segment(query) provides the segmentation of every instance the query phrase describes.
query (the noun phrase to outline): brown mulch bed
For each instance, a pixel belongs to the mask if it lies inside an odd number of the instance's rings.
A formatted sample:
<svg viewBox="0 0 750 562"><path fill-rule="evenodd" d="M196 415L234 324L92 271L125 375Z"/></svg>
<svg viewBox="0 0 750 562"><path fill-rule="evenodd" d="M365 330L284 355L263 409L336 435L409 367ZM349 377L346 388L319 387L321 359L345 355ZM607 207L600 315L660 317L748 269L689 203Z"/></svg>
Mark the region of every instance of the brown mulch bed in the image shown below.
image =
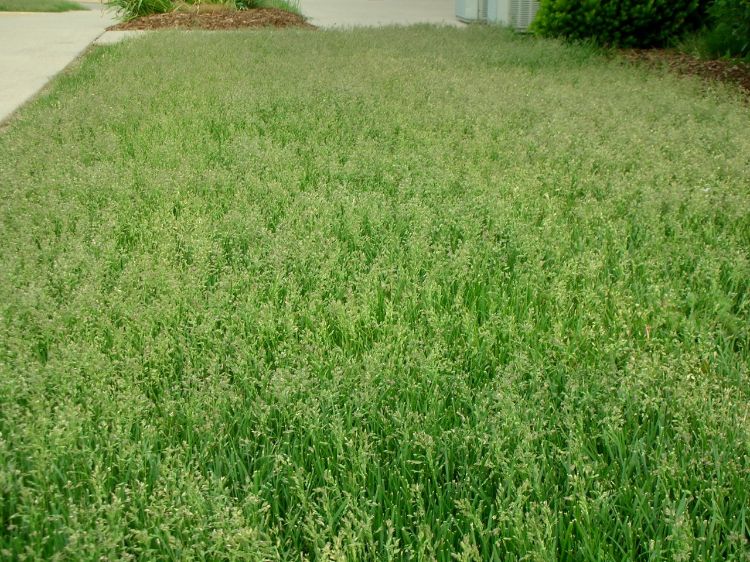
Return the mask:
<svg viewBox="0 0 750 562"><path fill-rule="evenodd" d="M194 13L174 12L144 16L112 26L109 30L152 30L172 28L212 30L224 30L246 28L271 27L281 28L296 27L314 29L313 25L307 24L302 16L278 9L264 8L238 11L213 11L201 13Z"/></svg>
<svg viewBox="0 0 750 562"><path fill-rule="evenodd" d="M716 80L736 84L745 95L750 97L750 64L737 61L725 60L704 60L679 51L664 49L628 49L619 51L625 59L632 62L642 63L654 68L666 68L679 74L697 76L710 80Z"/></svg>

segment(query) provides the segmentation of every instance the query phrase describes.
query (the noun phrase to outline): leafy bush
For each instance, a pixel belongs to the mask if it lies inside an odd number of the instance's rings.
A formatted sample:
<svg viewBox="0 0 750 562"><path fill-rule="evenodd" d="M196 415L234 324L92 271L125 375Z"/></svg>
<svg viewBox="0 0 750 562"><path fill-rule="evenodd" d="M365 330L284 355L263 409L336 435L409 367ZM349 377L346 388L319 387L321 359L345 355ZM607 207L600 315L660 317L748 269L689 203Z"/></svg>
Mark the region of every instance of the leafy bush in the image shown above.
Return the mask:
<svg viewBox="0 0 750 562"><path fill-rule="evenodd" d="M664 45L672 39L699 25L706 8L707 0L650 0L646 2L639 0L542 0L533 28L542 35L559 36L580 40L590 39L597 43L616 46L641 47Z"/></svg>
<svg viewBox="0 0 750 562"><path fill-rule="evenodd" d="M706 46L709 53L718 56L731 56L750 57L750 0L715 0L710 9L710 14L714 23L713 27L709 30L706 36Z"/></svg>

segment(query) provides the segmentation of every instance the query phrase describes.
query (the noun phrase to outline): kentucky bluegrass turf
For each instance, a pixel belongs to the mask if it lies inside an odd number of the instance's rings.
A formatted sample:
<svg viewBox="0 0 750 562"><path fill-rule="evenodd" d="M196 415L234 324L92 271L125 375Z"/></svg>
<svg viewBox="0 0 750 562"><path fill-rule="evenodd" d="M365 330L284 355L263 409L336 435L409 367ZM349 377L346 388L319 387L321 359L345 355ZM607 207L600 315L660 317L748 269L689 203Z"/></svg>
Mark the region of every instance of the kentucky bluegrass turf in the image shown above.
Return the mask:
<svg viewBox="0 0 750 562"><path fill-rule="evenodd" d="M99 48L0 132L0 556L11 559L273 560L746 560L750 554L750 111L730 90L608 63L589 51L486 29L453 30L424 28L350 32L160 33L115 47Z"/></svg>
<svg viewBox="0 0 750 562"><path fill-rule="evenodd" d="M0 0L0 12L60 12L80 10L85 10L86 8L77 3L66 0Z"/></svg>

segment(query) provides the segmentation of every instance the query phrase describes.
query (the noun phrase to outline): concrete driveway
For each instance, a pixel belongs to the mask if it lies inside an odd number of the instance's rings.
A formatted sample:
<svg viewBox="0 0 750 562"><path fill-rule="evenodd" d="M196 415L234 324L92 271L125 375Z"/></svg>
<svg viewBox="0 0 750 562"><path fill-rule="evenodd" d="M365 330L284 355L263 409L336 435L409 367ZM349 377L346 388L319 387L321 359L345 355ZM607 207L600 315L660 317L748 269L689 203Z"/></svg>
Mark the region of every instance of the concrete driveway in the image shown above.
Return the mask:
<svg viewBox="0 0 750 562"><path fill-rule="evenodd" d="M74 60L90 43L104 32L107 27L115 22L113 14L95 6L92 10L58 13L20 13L0 12L0 123L4 120L29 98L33 96L54 76Z"/></svg>
<svg viewBox="0 0 750 562"><path fill-rule="evenodd" d="M312 24L321 27L381 26L386 25L408 25L422 23L461 25L455 18L455 0L301 0L301 12L309 18Z"/></svg>

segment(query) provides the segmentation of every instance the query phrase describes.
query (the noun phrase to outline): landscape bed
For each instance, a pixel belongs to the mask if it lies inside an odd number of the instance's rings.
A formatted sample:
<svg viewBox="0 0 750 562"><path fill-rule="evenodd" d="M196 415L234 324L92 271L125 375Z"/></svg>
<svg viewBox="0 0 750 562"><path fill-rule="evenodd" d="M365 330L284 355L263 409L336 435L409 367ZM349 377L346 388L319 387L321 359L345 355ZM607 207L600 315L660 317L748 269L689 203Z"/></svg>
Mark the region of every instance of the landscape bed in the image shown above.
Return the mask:
<svg viewBox="0 0 750 562"><path fill-rule="evenodd" d="M750 63L731 59L703 59L687 53L672 49L622 49L614 52L626 60L637 63L641 63L651 68L658 69L667 69L677 74L698 76L707 81L718 81L736 85L746 97L750 98Z"/></svg>
<svg viewBox="0 0 750 562"><path fill-rule="evenodd" d="M441 29L427 27L311 33L299 30L183 34L167 31L94 51L0 131L0 557L12 559L288 560L741 560L748 555L750 489L749 380L750 272L750 114L736 89L620 65L586 49L485 28Z"/></svg>
<svg viewBox="0 0 750 562"><path fill-rule="evenodd" d="M301 15L275 8L261 8L248 10L222 10L199 13L172 12L143 16L114 25L109 30L157 30L173 28L184 29L223 30L270 27L280 28L295 27L314 29Z"/></svg>

